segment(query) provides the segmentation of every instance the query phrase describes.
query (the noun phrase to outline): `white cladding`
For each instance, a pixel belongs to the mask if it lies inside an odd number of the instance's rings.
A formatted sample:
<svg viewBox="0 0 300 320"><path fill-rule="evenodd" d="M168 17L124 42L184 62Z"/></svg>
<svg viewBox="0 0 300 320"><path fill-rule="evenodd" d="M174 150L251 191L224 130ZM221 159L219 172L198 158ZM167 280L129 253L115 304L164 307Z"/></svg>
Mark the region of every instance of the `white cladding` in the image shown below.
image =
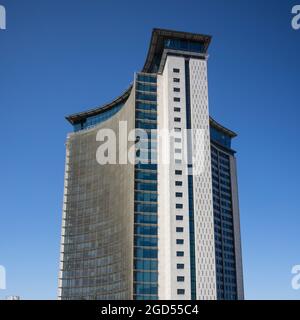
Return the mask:
<svg viewBox="0 0 300 320"><path fill-rule="evenodd" d="M197 166L204 165L201 174L193 175L194 201L195 246L196 268L196 291L197 299L202 300L213 300L217 298L216 291L215 245L214 238L214 220L213 209L212 186L211 159L209 121L208 94L207 69L207 64L206 60L190 59L189 68L190 66L190 89L191 111L191 120L193 130L200 129L203 131L203 143L204 147L202 152L196 152L192 170L197 171ZM193 132L193 150L197 149L197 141Z"/></svg>
<svg viewBox="0 0 300 320"><path fill-rule="evenodd" d="M158 150L159 157L158 168L158 227L159 265L159 299L191 299L190 276L190 257L189 234L188 183L185 160L180 163L175 163L174 158L175 149L182 149L182 144L174 144L173 138L167 146L160 139ZM176 128L186 129L185 62L184 58L178 57L168 56L162 75L158 75L158 129L172 131ZM168 154L170 163L163 162L160 158L163 154ZM181 181L183 186L176 186L175 181ZM182 175L175 175L176 170L182 171ZM183 208L176 209L176 204L182 204ZM177 239L183 240L184 244L177 244ZM183 216L182 220L177 220L175 216ZM184 277L184 281L178 281L178 277ZM174 92L174 88L179 88L180 92ZM178 252L183 252L184 256L178 256ZM182 197L176 197L176 193L182 194ZM175 158L180 158L180 154L177 153ZM174 101L174 98L180 98L180 101ZM174 111L174 108L180 108L180 111ZM183 232L179 232L178 228L183 228ZM183 265L183 269L179 269L178 265ZM174 82L174 78L179 79L179 82ZM174 72L174 69L179 69L179 72ZM184 293L179 291L184 289Z"/></svg>
<svg viewBox="0 0 300 320"><path fill-rule="evenodd" d="M172 140L167 147L160 139L158 151L159 155L158 172L158 212L159 278L159 299L191 299L190 259L188 188L187 165L185 161L177 163L172 159L179 156L173 152L183 146L173 145ZM216 284L213 210L210 141L208 99L207 68L206 60L189 59L191 119L192 128L199 129L204 135L202 152L194 152L194 171L200 170L196 166L203 165L201 173L193 176L194 201L195 245L196 285L197 299L205 300L216 299ZM186 129L186 110L185 59L181 57L168 56L165 65L162 75L158 75L158 129L172 131L176 128ZM199 141L193 133L192 139L193 151L199 147ZM161 155L167 153L171 163L162 163ZM181 181L183 186L176 186L174 181ZM183 209L176 209L176 204L183 204ZM182 239L185 244L177 244L176 239ZM184 252L184 257L178 257L178 252ZM178 289L183 289L185 294L178 294ZM175 175L176 170L182 171L182 175ZM177 215L183 216L183 220L176 220ZM185 277L183 282L178 281L178 277ZM178 269L178 264L184 265L184 269ZM179 198L175 196L177 192L183 195ZM183 232L178 232L178 227L183 228ZM175 83L174 78L180 79ZM181 98L177 102L174 98Z"/></svg>

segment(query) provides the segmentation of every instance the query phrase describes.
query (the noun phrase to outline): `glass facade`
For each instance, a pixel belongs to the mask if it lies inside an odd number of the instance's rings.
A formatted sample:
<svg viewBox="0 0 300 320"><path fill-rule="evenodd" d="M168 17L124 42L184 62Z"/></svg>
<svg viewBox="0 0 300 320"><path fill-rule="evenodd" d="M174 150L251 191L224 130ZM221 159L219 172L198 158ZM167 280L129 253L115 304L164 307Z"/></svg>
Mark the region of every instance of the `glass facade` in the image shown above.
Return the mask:
<svg viewBox="0 0 300 320"><path fill-rule="evenodd" d="M158 253L157 198L157 164L150 163L150 159L155 160L156 158L157 146L156 135L150 135L150 129L157 129L157 79L156 75L146 74L136 74L136 109L135 114L136 120L136 128L143 129L147 131L150 140L146 140L141 136L137 137L138 143L136 146L136 151L137 157L141 160L135 166L135 193L134 197L135 201L134 210L134 280L133 289L134 299L139 300L158 300Z"/></svg>
<svg viewBox="0 0 300 320"><path fill-rule="evenodd" d="M221 145L227 148L231 148L231 138L227 135L222 132L211 126L210 129L210 135L212 140Z"/></svg>
<svg viewBox="0 0 300 320"><path fill-rule="evenodd" d="M233 220L232 197L231 181L230 162L230 157L231 151L228 153L219 148L212 143L211 147L212 169L213 196L214 216L215 245L216 267L217 298L221 300L237 300L237 294L236 263L234 240L234 227Z"/></svg>
<svg viewBox="0 0 300 320"><path fill-rule="evenodd" d="M204 47L203 43L185 40L179 39L165 39L164 43L164 47L170 49L178 50L183 51L193 52L202 53L204 52Z"/></svg>
<svg viewBox="0 0 300 320"><path fill-rule="evenodd" d="M96 115L92 116L86 118L80 122L73 125L74 130L75 132L86 129L90 128L107 120L117 113L124 106L124 102L122 102Z"/></svg>
<svg viewBox="0 0 300 320"><path fill-rule="evenodd" d="M67 300L91 300L130 299L132 295L133 217L134 204L133 196L134 165L111 165L101 166L96 162L95 151L99 145L96 140L97 128L90 130L71 134L67 142L67 165L65 181L64 208L62 227L62 241L60 275L60 299ZM133 116L129 123L129 128L134 126ZM153 254L150 252L142 252L141 255ZM115 126L119 125L116 118Z"/></svg>

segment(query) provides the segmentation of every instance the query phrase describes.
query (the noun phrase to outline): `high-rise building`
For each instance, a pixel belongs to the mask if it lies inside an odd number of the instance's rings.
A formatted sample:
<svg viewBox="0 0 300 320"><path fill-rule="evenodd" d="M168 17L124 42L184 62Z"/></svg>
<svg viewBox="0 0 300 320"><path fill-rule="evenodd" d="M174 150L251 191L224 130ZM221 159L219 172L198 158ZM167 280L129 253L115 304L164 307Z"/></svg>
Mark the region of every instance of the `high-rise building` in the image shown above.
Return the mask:
<svg viewBox="0 0 300 320"><path fill-rule="evenodd" d="M158 29L154 29L146 61L142 71L135 74L133 82L125 92L113 101L97 108L68 116L67 120L73 125L74 131L67 138L59 284L59 299L199 299L203 300L224 299L243 299L243 282L236 163L235 152L231 147L231 140L237 135L209 117L207 69L207 50L212 37L205 35ZM110 139L116 146L114 155L107 149L104 154L110 159L118 161L104 164L96 157L101 153L98 146L102 146ZM160 132L175 133L166 144L161 141ZM127 160L128 150L134 148L134 162ZM127 133L136 130L134 135L128 139ZM126 134L119 129L126 124ZM161 161L164 155L171 161ZM152 135L144 136L141 129ZM102 136L106 132L106 141Z"/></svg>

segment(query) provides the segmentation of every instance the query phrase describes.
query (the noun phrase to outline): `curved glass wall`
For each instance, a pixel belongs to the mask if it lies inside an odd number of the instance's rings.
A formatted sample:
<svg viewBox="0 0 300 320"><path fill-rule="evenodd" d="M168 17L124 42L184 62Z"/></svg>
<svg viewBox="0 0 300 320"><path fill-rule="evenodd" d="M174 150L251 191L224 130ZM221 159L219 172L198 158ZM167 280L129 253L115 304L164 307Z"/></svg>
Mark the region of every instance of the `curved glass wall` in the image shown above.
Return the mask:
<svg viewBox="0 0 300 320"><path fill-rule="evenodd" d="M73 127L75 132L85 129L90 128L107 120L121 110L125 103L123 102L122 102L96 115L88 117L80 122L75 124L74 125Z"/></svg>
<svg viewBox="0 0 300 320"><path fill-rule="evenodd" d="M61 286L60 291L60 299L104 300L113 299L132 299L133 285L132 263L133 259L133 251L134 201L133 197L134 189L134 164L128 164L124 165L114 164L99 165L96 158L95 153L100 144L95 140L99 127L90 130L71 134L67 141L67 152L64 203L64 210L62 232L62 249L60 275ZM118 133L119 121L127 121L129 130L134 129L134 111L135 105L132 94L122 110L99 128L109 128ZM141 258L154 255L151 251L136 252ZM145 216L145 225L148 225L149 217L153 212L148 212ZM150 206L149 211L154 210Z"/></svg>

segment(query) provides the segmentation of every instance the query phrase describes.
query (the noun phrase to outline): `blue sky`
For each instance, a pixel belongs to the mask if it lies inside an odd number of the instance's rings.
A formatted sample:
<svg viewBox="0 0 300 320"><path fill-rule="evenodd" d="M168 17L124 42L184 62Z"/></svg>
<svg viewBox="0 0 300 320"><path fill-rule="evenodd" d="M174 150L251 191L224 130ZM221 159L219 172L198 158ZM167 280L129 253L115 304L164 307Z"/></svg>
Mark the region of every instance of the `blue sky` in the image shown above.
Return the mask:
<svg viewBox="0 0 300 320"><path fill-rule="evenodd" d="M0 0L7 10L7 31L0 31L0 75L1 147L0 166L1 170L0 199L0 264L7 269L7 290L0 290L0 298L13 293L27 299L56 299L65 148L66 134L72 129L63 116L96 106L111 100L125 89L133 79L133 73L142 69L148 48L152 28L156 27L210 34L213 38L209 51L209 86L210 112L215 119L239 134L233 145L238 152L238 163L245 290L247 299L300 299L300 292L291 288L291 267L300 263L299 236L300 217L299 190L300 129L299 124L300 32L291 28L291 8L300 1L207 0L163 1L41 0Z"/></svg>

